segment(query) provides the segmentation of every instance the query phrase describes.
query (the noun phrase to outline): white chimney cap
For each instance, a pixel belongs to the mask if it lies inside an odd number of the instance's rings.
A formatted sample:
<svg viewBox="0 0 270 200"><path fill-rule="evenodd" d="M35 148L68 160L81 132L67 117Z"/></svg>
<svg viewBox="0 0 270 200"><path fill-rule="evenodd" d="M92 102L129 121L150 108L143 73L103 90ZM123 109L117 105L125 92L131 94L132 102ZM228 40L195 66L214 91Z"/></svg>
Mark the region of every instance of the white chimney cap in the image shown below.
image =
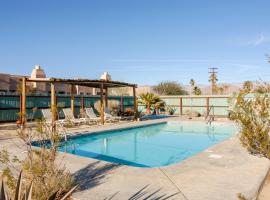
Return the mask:
<svg viewBox="0 0 270 200"><path fill-rule="evenodd" d="M39 65L35 65L35 69L41 69L41 66Z"/></svg>
<svg viewBox="0 0 270 200"><path fill-rule="evenodd" d="M111 77L108 72L104 72L101 76L100 79L102 80L111 81Z"/></svg>

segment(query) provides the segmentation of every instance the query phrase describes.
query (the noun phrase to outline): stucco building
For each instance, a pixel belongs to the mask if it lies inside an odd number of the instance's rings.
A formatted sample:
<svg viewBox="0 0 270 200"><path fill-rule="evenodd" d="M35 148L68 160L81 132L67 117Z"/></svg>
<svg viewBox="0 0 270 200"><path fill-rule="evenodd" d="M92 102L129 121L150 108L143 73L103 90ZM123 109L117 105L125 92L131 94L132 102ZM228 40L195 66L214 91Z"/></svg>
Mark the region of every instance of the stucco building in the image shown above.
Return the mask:
<svg viewBox="0 0 270 200"><path fill-rule="evenodd" d="M20 81L22 77L22 75L16 75L6 74L0 73L0 92L3 93L16 93L19 89L20 91ZM34 93L50 93L50 85L45 83L35 82L31 83L28 83L29 90L30 90ZM84 87L80 86L76 86L76 90L74 91L76 94L80 94L95 95L99 92L99 90L95 88ZM30 76L26 75L23 76L25 76L33 78L46 78L46 74L44 70L40 67L42 66L36 65L33 69ZM70 94L71 92L71 87L70 85L62 84L57 84L56 87L56 92L59 94Z"/></svg>

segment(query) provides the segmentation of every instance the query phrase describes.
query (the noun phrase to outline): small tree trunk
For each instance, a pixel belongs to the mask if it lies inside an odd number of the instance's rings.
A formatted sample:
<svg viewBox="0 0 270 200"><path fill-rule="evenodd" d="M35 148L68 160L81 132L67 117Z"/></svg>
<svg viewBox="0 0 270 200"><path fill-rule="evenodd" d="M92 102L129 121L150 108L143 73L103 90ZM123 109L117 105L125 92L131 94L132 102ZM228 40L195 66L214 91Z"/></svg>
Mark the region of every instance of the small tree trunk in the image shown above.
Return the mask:
<svg viewBox="0 0 270 200"><path fill-rule="evenodd" d="M151 113L150 105L147 105L146 112L149 116Z"/></svg>

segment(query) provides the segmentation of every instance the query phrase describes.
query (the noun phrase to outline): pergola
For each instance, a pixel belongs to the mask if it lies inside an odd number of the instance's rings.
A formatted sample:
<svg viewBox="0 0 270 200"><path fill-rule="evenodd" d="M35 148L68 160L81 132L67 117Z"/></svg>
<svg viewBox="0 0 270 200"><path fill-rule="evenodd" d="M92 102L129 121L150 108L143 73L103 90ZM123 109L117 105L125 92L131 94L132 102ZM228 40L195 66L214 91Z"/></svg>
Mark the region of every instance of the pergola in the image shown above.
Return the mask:
<svg viewBox="0 0 270 200"><path fill-rule="evenodd" d="M21 109L21 122L24 126L27 121L26 112L26 82L37 82L50 83L51 87L51 101L52 121L52 125L54 126L56 119L56 96L55 85L56 83L63 84L67 84L71 85L71 107L73 114L74 112L74 95L75 87L76 85L81 86L96 88L100 88L100 112L101 122L103 125L105 121L104 112L104 103L105 101L105 106L108 106L108 88L125 87L131 87L133 88L134 110L134 118L136 118L137 106L136 90L137 86L136 84L132 84L123 82L103 80L75 79L48 78L33 78L23 77L21 82L22 86L22 93L20 109Z"/></svg>

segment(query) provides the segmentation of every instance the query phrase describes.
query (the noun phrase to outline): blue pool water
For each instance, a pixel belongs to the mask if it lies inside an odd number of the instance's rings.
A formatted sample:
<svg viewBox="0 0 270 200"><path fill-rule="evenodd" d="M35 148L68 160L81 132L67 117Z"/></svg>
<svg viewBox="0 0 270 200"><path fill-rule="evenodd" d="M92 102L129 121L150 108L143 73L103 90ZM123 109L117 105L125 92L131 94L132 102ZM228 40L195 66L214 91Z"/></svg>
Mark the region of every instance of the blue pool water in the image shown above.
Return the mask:
<svg viewBox="0 0 270 200"><path fill-rule="evenodd" d="M202 122L169 122L167 123L136 128L107 132L91 135L86 135L74 138L70 138L67 143L62 143L58 150L60 151L87 157L95 158L101 160L139 167L155 167L164 166L176 163L200 152L215 144L220 142L228 138L237 131L237 127L230 124L219 124L217 123L211 127Z"/></svg>

